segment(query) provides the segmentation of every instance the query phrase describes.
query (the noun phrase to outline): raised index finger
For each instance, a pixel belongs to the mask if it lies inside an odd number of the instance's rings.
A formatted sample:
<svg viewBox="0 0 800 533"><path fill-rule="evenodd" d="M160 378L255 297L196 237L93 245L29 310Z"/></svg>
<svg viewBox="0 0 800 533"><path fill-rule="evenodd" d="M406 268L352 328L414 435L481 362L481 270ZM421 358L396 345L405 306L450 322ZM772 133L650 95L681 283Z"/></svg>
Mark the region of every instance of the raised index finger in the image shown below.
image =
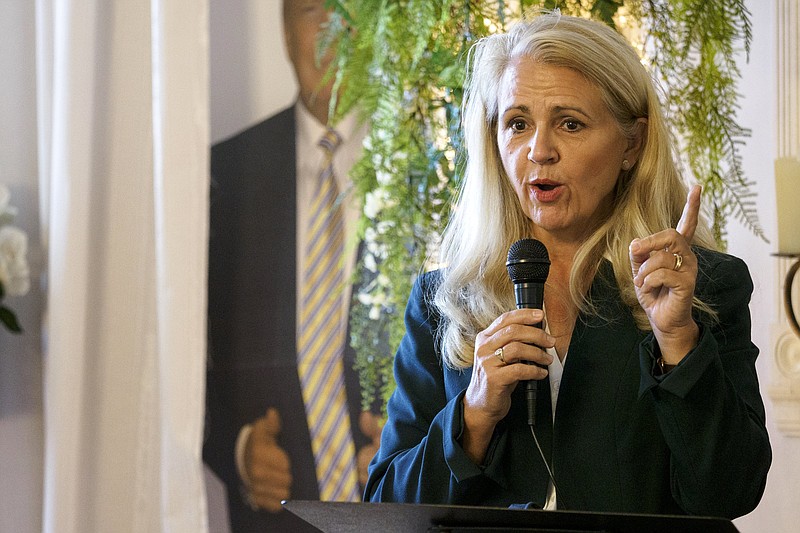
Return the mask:
<svg viewBox="0 0 800 533"><path fill-rule="evenodd" d="M680 219L675 229L690 243L697 227L699 216L701 189L701 185L694 185L689 191L685 205Z"/></svg>

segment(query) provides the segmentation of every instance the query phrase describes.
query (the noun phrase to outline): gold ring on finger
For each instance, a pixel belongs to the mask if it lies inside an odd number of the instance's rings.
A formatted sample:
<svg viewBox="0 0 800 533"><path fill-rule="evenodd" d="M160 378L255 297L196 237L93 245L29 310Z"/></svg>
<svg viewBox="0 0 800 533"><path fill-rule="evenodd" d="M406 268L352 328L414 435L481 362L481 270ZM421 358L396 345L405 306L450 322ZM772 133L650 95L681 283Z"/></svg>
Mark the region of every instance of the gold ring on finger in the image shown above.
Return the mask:
<svg viewBox="0 0 800 533"><path fill-rule="evenodd" d="M504 347L501 347L494 352L494 356L501 362L503 366L507 365L507 363L504 357Z"/></svg>
<svg viewBox="0 0 800 533"><path fill-rule="evenodd" d="M675 263L673 267L673 271L678 271L682 265L683 263L683 257L681 254L677 253L672 253L675 258Z"/></svg>

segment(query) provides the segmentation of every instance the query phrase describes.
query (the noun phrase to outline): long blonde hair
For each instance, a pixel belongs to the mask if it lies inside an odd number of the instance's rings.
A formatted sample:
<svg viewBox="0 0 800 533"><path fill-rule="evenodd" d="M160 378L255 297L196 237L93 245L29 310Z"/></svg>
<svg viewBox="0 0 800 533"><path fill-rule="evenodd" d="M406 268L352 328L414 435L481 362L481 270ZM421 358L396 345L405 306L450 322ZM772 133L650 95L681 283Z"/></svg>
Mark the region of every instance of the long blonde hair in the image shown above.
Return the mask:
<svg viewBox="0 0 800 533"><path fill-rule="evenodd" d="M587 298L588 283L593 279L603 258L610 260L623 302L630 308L639 328L651 329L634 293L628 250L631 240L677 225L688 192L677 167L673 144L654 84L632 47L615 31L600 22L552 13L541 14L519 22L508 33L490 36L476 43L470 52L462 124L467 159L464 178L453 213L444 234L440 260L446 267L432 300L443 316L443 325L438 333L445 364L456 369L472 366L475 335L502 313L515 307L513 292L504 263L509 246L518 239L530 237L530 221L522 210L500 160L496 136L498 116L497 97L502 76L512 60L524 55L540 63L574 69L600 89L604 101L626 138L633 139L638 119L645 118L647 126L639 159L631 169L620 173L615 190L613 214L597 228L577 251L570 276L570 298L581 312L598 313ZM715 245L707 226L701 220L692 244L714 249Z"/></svg>

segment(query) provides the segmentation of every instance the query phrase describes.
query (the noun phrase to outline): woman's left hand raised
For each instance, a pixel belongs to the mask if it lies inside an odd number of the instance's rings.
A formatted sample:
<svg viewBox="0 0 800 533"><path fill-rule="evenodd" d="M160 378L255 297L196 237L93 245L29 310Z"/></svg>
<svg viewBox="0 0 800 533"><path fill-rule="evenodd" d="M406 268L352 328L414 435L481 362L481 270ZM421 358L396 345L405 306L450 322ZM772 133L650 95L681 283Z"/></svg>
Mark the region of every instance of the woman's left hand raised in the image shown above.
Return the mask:
<svg viewBox="0 0 800 533"><path fill-rule="evenodd" d="M690 189L682 215L675 229L668 229L631 242L629 252L635 290L639 303L647 315L665 363L676 365L696 344L699 338L699 329L692 317L692 305L698 270L697 259L690 246L698 223L701 187L696 185Z"/></svg>

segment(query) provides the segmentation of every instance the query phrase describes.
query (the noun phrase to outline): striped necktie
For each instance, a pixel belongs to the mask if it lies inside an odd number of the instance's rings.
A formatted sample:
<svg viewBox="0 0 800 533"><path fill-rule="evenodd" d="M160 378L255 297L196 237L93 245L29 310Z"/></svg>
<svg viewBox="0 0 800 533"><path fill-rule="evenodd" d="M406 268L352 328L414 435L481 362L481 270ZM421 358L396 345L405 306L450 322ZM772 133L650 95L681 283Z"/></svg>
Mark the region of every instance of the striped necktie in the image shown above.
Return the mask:
<svg viewBox="0 0 800 533"><path fill-rule="evenodd" d="M338 189L333 171L333 152L341 140L336 132L329 129L319 143L324 150L325 157L309 210L310 218L306 241L306 260L303 271L300 325L298 348L298 367L314 455L321 501L360 501L360 497L350 420L344 385L343 360L345 337L342 303L344 284L343 252L344 248L344 224L342 211L337 201Z"/></svg>

